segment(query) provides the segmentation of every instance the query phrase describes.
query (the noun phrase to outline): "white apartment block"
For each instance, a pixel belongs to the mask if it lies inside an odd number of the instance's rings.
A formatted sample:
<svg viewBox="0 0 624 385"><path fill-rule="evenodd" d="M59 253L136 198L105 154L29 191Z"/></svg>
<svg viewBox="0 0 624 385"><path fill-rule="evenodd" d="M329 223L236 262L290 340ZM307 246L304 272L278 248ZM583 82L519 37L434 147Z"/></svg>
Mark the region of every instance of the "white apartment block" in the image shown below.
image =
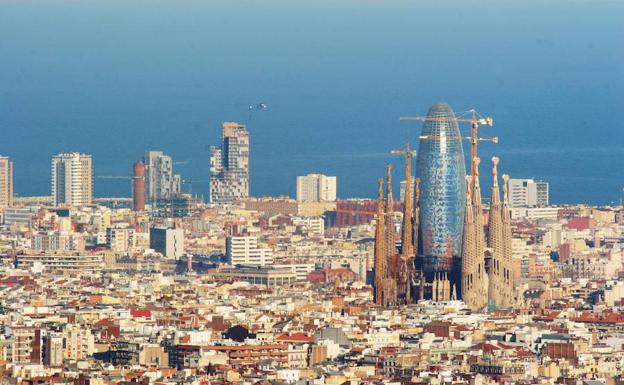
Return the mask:
<svg viewBox="0 0 624 385"><path fill-rule="evenodd" d="M32 249L36 251L79 251L84 250L84 241L81 235L64 231L54 232L56 231L39 231L33 235L31 243Z"/></svg>
<svg viewBox="0 0 624 385"><path fill-rule="evenodd" d="M281 263L279 264L274 264L273 267L276 268L289 268L295 275L297 281L301 282L306 281L309 273L315 271L315 263Z"/></svg>
<svg viewBox="0 0 624 385"><path fill-rule="evenodd" d="M55 205L59 205L63 204L67 205L76 206L87 205L92 203L93 183L93 178L92 159L91 155L82 154L75 152L73 153L61 153L52 157L51 168L51 189Z"/></svg>
<svg viewBox="0 0 624 385"><path fill-rule="evenodd" d="M540 180L528 179L509 179L507 186L508 187L509 203L511 207L546 207L549 203L549 187L548 183Z"/></svg>
<svg viewBox="0 0 624 385"><path fill-rule="evenodd" d="M13 202L13 163L8 157L0 156L0 208L11 206Z"/></svg>
<svg viewBox="0 0 624 385"><path fill-rule="evenodd" d="M302 227L307 228L308 232L319 236L324 236L324 222L323 218L319 217L292 217L293 225Z"/></svg>
<svg viewBox="0 0 624 385"><path fill-rule="evenodd" d="M298 176L296 182L297 200L301 202L304 201L336 201L337 179L335 176L328 176L320 174L309 174L305 176Z"/></svg>
<svg viewBox="0 0 624 385"><path fill-rule="evenodd" d="M258 248L257 237L247 236L242 237L228 237L226 241L226 259L228 264L235 265L244 265L263 266L272 265L273 261L272 250L265 248Z"/></svg>

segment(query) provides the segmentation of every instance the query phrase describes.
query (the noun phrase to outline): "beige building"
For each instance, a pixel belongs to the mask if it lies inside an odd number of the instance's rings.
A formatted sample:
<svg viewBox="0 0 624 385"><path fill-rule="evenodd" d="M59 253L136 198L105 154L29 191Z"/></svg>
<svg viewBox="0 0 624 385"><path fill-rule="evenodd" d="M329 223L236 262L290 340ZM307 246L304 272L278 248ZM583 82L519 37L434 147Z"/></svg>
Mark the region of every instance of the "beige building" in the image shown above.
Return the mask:
<svg viewBox="0 0 624 385"><path fill-rule="evenodd" d="M61 153L54 156L51 163L51 189L55 205L68 205L77 206L92 204L93 182L93 172L92 159L91 155L76 153Z"/></svg>
<svg viewBox="0 0 624 385"><path fill-rule="evenodd" d="M126 253L133 252L136 246L136 240L135 233L134 229L129 227L116 225L106 229L106 241L111 251L119 253Z"/></svg>
<svg viewBox="0 0 624 385"><path fill-rule="evenodd" d="M328 176L320 174L309 174L305 176L298 176L296 180L297 200L300 201L336 201L336 181L338 179L334 176Z"/></svg>
<svg viewBox="0 0 624 385"><path fill-rule="evenodd" d="M13 201L13 163L8 157L0 156L0 207L7 207L12 205Z"/></svg>

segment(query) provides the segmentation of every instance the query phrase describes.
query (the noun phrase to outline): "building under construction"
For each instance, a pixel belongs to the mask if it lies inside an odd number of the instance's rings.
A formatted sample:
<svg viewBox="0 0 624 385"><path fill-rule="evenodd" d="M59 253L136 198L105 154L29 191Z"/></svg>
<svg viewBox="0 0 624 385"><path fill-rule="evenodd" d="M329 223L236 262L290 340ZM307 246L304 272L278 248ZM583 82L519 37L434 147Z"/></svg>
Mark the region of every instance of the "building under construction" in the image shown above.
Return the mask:
<svg viewBox="0 0 624 385"><path fill-rule="evenodd" d="M410 303L425 299L440 301L463 299L470 309L479 310L490 304L500 307L513 306L513 287L511 267L511 224L505 188L503 202L500 201L497 177L498 158L493 159L493 181L487 236L486 236L479 178L478 141L497 142L497 138L478 138L478 125L492 125L492 118L478 118L475 111L469 119L456 118L447 103L438 103L431 108L427 117L401 119L425 121L418 160L418 178L412 180L411 172L413 152L407 145L406 149L391 152L405 155L405 177L406 183L400 237L397 230L392 189L392 168L388 165L385 195L383 189L383 180L379 180L376 216L374 271L374 295L376 304L388 306ZM466 178L461 142L464 138L471 141L471 174ZM471 122L471 135L466 138L461 137L457 122Z"/></svg>

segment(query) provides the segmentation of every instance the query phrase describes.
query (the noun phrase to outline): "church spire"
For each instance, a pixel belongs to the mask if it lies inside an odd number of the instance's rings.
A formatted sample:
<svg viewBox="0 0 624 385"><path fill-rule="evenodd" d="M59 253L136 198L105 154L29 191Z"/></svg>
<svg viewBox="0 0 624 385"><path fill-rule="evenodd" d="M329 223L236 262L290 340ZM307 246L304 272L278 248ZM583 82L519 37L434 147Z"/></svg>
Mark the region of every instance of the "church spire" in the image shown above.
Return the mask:
<svg viewBox="0 0 624 385"><path fill-rule="evenodd" d="M419 238L420 216L420 178L414 178L414 196L413 219L412 233L413 245L413 250L415 255L419 254Z"/></svg>
<svg viewBox="0 0 624 385"><path fill-rule="evenodd" d="M377 213L376 224L374 258L374 283L375 287L374 296L375 303L379 305L383 305L383 281L385 272L386 252L385 240L386 234L384 223L384 210L383 187L383 179L379 177L378 182Z"/></svg>
<svg viewBox="0 0 624 385"><path fill-rule="evenodd" d="M503 279L502 284L505 297L501 305L505 307L513 306L513 294L514 286L512 264L513 266L512 255L512 231L510 210L509 205L507 188L509 179L508 175L502 175L503 187L502 218L502 261L503 265L502 274Z"/></svg>
<svg viewBox="0 0 624 385"><path fill-rule="evenodd" d="M406 258L412 257L414 253L413 232L413 193L411 169L412 163L412 152L408 143L404 152L405 154L405 179L404 204L402 234L402 256Z"/></svg>
<svg viewBox="0 0 624 385"><path fill-rule="evenodd" d="M472 206L472 176L466 176L466 206L463 227L462 254L461 289L461 295L462 299L469 308L473 309L474 297L473 299L474 289L474 278L473 273L475 260L474 225L474 216Z"/></svg>
<svg viewBox="0 0 624 385"><path fill-rule="evenodd" d="M488 217L488 228L487 245L491 252L491 256L489 270L489 278L488 293L489 302L498 306L502 305L504 295L502 286L503 282L502 271L503 267L502 258L504 252L503 248L502 217L502 212L498 182L498 172L497 168L499 160L496 156L491 159L493 164L492 175L493 179L491 191L489 216Z"/></svg>
<svg viewBox="0 0 624 385"><path fill-rule="evenodd" d="M480 158L474 158L474 166L475 176L473 182L474 189L473 200L473 207L475 218L474 223L476 256L475 275L476 282L475 287L476 306L481 309L487 305L487 293L485 269L485 241L484 224L482 198L480 186L480 174L479 172Z"/></svg>

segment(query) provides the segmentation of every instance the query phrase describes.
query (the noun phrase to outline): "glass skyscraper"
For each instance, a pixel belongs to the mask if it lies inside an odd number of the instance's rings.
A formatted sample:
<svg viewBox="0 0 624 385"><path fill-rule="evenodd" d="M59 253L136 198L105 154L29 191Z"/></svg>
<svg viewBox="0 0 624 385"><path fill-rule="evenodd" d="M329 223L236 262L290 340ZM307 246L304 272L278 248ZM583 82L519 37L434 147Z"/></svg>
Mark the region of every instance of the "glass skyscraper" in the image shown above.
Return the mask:
<svg viewBox="0 0 624 385"><path fill-rule="evenodd" d="M430 277L434 272L449 272L450 280L455 281L460 273L460 262L463 222L466 197L465 166L461 135L451 107L445 103L437 103L432 106L423 125L418 153L417 168L421 189L420 204L420 262L426 275Z"/></svg>

